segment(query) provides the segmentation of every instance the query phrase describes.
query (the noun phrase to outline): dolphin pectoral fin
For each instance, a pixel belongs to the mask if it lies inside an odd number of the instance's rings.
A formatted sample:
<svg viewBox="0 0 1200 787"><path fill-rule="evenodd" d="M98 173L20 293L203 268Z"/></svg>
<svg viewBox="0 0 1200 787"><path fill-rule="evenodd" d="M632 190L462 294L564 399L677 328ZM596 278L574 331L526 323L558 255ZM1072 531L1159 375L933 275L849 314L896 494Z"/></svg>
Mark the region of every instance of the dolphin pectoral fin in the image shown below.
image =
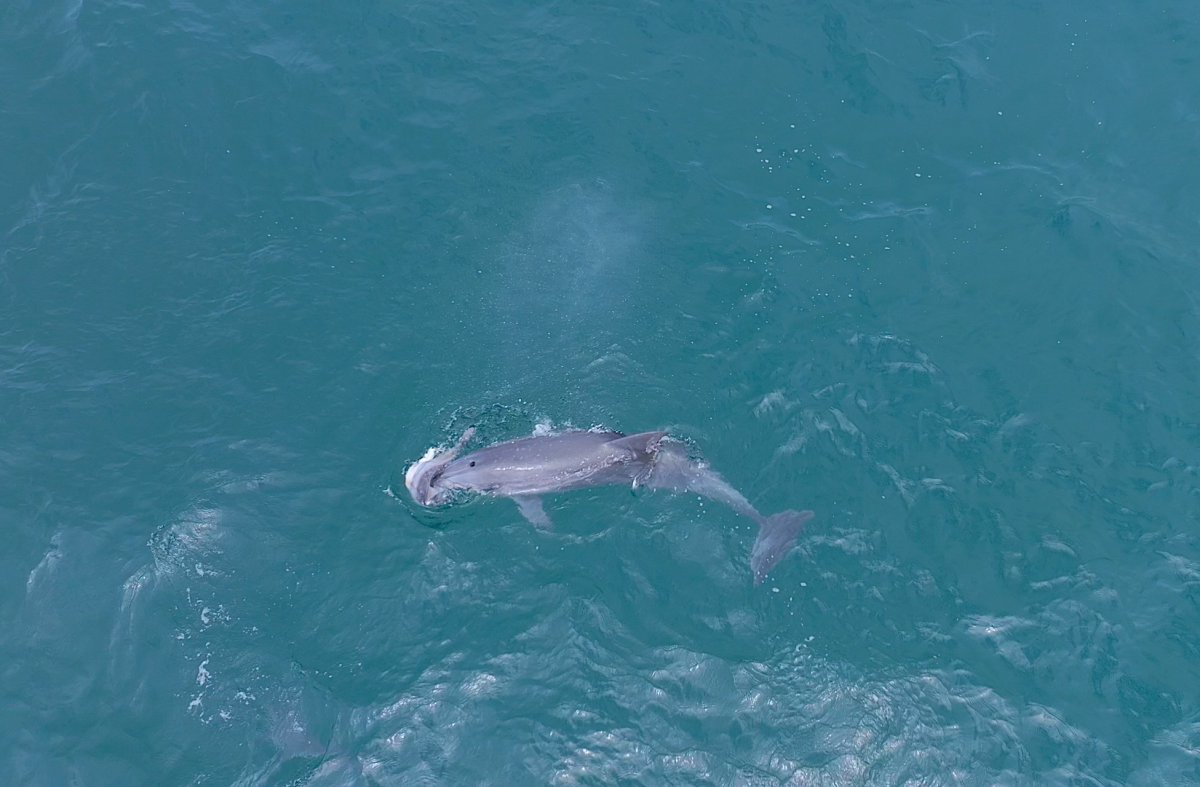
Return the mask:
<svg viewBox="0 0 1200 787"><path fill-rule="evenodd" d="M648 464L632 478L631 485L631 491L636 494L642 487L646 486L651 479L653 468L653 464Z"/></svg>
<svg viewBox="0 0 1200 787"><path fill-rule="evenodd" d="M540 497L532 496L517 496L512 498L517 505L523 517L536 527L543 530L553 530L553 523L545 512Z"/></svg>
<svg viewBox="0 0 1200 787"><path fill-rule="evenodd" d="M452 457L457 455L462 449L474 436L476 432L476 426L470 426L463 433L450 453Z"/></svg>
<svg viewBox="0 0 1200 787"><path fill-rule="evenodd" d="M760 585L764 580L768 572L788 554L804 524L814 516L813 512L808 510L798 512L789 510L763 518L760 524L760 530L752 549L751 564L755 586Z"/></svg>

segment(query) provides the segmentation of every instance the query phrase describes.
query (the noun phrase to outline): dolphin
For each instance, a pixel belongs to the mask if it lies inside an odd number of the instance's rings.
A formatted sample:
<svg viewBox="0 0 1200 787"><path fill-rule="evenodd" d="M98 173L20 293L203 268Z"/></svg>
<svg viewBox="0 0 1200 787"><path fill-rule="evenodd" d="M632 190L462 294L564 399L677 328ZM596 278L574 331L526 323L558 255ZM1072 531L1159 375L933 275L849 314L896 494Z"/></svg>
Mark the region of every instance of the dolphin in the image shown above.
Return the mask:
<svg viewBox="0 0 1200 787"><path fill-rule="evenodd" d="M501 442L460 457L460 453L476 432L471 426L449 450L431 449L405 471L405 484L414 502L427 507L447 504L459 491L511 498L528 521L545 530L553 526L540 501L543 495L590 487L628 484L635 490L641 487L668 489L677 492L692 492L724 504L757 523L760 528L749 559L755 585L760 585L770 570L787 554L805 523L814 516L812 511L787 510L765 517L740 493L705 464L688 459L685 446L660 430L626 436L620 432L574 430Z"/></svg>

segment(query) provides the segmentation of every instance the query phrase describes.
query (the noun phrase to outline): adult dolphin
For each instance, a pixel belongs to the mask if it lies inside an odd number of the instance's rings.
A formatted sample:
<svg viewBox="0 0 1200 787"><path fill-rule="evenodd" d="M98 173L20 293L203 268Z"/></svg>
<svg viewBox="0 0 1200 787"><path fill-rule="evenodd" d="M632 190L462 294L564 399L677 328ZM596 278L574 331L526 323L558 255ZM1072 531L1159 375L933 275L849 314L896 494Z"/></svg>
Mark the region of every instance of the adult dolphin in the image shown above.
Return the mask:
<svg viewBox="0 0 1200 787"><path fill-rule="evenodd" d="M750 502L713 470L688 458L684 446L660 430L627 436L613 431L570 431L501 442L466 455L457 456L476 432L471 426L452 449L441 451L433 447L406 471L405 484L414 501L424 507L446 504L456 492L463 491L514 499L524 517L540 529L553 526L542 505L541 495L596 486L630 484L633 488L646 487L693 492L719 502L754 520L759 526L750 561L756 586L788 552L803 526L814 512L788 510L769 516L761 515Z"/></svg>

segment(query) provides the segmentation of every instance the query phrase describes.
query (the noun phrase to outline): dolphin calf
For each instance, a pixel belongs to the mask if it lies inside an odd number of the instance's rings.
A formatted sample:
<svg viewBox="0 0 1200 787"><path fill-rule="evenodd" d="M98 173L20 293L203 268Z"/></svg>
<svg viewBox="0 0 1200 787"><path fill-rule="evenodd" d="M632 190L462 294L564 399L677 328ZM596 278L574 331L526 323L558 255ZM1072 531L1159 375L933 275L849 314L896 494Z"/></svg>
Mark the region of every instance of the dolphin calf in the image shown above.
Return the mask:
<svg viewBox="0 0 1200 787"><path fill-rule="evenodd" d="M726 505L756 522L760 528L750 558L755 585L761 584L769 571L787 554L803 526L814 512L788 510L765 517L741 494L712 469L687 457L685 446L660 430L631 435L610 431L568 431L501 442L460 457L460 453L476 432L471 426L450 450L432 448L406 471L405 484L414 501L424 507L447 504L458 491L511 498L524 517L537 527L546 529L553 526L541 503L541 496L580 488L629 484L634 489L644 487L693 492Z"/></svg>

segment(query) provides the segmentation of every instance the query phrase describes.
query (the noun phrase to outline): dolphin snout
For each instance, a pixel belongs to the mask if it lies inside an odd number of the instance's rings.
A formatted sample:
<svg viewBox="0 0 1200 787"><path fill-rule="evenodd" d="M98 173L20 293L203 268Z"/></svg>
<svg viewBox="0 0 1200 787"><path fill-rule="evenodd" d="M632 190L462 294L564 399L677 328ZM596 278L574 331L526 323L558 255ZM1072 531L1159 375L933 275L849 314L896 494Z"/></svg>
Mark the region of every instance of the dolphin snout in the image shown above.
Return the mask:
<svg viewBox="0 0 1200 787"><path fill-rule="evenodd" d="M437 505L445 496L443 491L435 488L434 484L445 467L447 460L437 454L435 449L430 449L425 456L408 468L405 474L405 485L414 501L423 506Z"/></svg>
<svg viewBox="0 0 1200 787"><path fill-rule="evenodd" d="M446 504L450 499L450 494L447 490L436 488L431 484L424 492L423 497L416 501L424 507L436 507ZM432 483L436 483L436 475Z"/></svg>

